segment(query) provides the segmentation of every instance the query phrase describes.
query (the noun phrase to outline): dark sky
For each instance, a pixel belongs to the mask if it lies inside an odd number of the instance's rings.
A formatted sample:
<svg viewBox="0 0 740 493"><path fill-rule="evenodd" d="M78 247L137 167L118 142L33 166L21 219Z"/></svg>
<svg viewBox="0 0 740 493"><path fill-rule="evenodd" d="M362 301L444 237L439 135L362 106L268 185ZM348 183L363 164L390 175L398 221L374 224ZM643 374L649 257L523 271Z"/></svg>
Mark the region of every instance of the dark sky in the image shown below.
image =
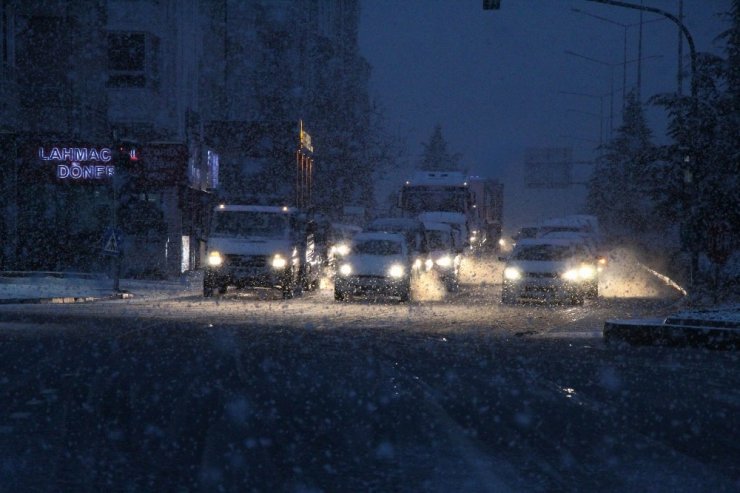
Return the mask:
<svg viewBox="0 0 740 493"><path fill-rule="evenodd" d="M410 163L416 162L435 124L440 123L451 150L463 154L463 165L472 173L501 179L515 193L522 167L524 149L528 147L573 146L576 160L591 160L601 132L607 138L611 114L614 129L619 126L621 115L625 28L572 10L577 9L626 25L639 23L640 12L581 0L503 0L499 11L482 11L482 0L363 0L359 47L372 66L371 91L385 109L389 127L406 141ZM642 65L642 94L644 100L657 93L676 91L677 83L678 32L675 24L654 14L644 14L643 38ZM730 0L684 0L684 21L695 40L697 51L721 52L723 44L715 39L729 24L719 13L728 12ZM663 110L648 107L648 116L657 142L665 141ZM638 59L638 25L627 27L627 61ZM677 14L679 0L645 0L645 4ZM637 63L627 63L627 91L636 86ZM689 76L684 81L684 91L689 92ZM533 211L529 216L542 216L544 212ZM587 60L568 51L603 62ZM688 61L688 48L684 42L684 55ZM587 165L578 172L587 174ZM563 92L587 94L570 95Z"/></svg>

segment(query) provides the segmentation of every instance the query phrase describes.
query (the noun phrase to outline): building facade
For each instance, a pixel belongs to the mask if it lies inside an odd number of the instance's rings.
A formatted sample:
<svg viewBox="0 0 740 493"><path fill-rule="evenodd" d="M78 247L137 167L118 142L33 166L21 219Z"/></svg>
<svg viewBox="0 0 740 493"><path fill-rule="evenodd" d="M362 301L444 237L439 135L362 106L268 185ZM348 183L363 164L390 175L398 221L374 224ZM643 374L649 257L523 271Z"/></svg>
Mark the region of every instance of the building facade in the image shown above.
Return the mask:
<svg viewBox="0 0 740 493"><path fill-rule="evenodd" d="M298 121L311 113L324 68L316 62L318 52L357 52L358 0L1 0L2 69L0 82L0 184L2 188L0 229L5 239L0 250L0 270L105 270L111 261L101 252L111 231L119 231L122 275L171 277L198 267L205 249L209 212L217 200L243 201L256 191L288 200L295 196L295 154L299 144ZM306 127L322 129L322 122L317 118Z"/></svg>

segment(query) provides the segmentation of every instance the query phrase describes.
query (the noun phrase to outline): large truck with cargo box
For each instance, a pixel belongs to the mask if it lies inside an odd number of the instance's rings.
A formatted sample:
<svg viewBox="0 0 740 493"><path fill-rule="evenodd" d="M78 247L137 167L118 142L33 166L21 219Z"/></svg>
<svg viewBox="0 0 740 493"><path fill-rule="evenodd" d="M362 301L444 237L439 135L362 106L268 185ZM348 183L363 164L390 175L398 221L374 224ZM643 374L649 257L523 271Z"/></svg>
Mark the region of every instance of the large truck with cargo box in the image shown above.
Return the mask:
<svg viewBox="0 0 740 493"><path fill-rule="evenodd" d="M398 206L404 216L417 217L421 214L430 213L449 213L464 217L463 221L456 220L453 226L459 229L464 238L465 245L473 249L498 249L501 236L503 205L503 185L496 180L474 176L469 176L459 171L419 171L402 185L399 195ZM461 222L465 227L460 227Z"/></svg>

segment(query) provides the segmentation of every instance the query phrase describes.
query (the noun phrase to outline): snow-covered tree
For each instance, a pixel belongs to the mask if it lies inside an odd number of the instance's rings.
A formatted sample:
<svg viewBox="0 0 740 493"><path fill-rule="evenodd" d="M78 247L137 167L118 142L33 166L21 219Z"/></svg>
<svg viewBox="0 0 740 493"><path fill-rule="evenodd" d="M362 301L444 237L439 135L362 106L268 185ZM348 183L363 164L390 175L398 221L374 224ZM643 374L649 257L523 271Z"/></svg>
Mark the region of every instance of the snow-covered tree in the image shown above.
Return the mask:
<svg viewBox="0 0 740 493"><path fill-rule="evenodd" d="M591 212L597 215L602 223L606 234L616 239L639 235L650 227L652 220L652 204L650 198L650 173L651 165L656 157L655 147L651 142L651 132L647 125L642 107L633 91L627 98L622 124L617 131L617 136L604 146L604 152L598 161L589 185L588 206Z"/></svg>
<svg viewBox="0 0 740 493"><path fill-rule="evenodd" d="M702 53L698 56L695 86L696 98L690 96L664 95L655 98L656 102L666 108L670 117L669 133L674 142L662 149L665 160L655 169L655 196L661 213L666 217L680 222L687 233L683 238L691 250L705 251L707 246L705 232L713 222L720 220L733 225L740 224L740 199L737 194L740 187L740 0L735 0L730 15L732 25L720 38L727 42L725 58Z"/></svg>
<svg viewBox="0 0 740 493"><path fill-rule="evenodd" d="M448 145L442 134L442 130L441 125L437 124L434 128L427 143L421 143L424 149L418 167L419 169L431 171L446 170L458 170L460 166L461 153L451 153L448 149Z"/></svg>

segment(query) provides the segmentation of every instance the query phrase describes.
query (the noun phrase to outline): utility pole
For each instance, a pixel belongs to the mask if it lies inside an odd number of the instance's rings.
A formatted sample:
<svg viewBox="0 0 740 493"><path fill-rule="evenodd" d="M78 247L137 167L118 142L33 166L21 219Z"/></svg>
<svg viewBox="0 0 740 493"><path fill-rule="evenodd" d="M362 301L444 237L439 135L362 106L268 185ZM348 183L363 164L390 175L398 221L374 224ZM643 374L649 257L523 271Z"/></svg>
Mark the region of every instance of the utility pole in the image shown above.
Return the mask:
<svg viewBox="0 0 740 493"><path fill-rule="evenodd" d="M618 26L623 29L623 53L622 88L622 111L624 111L626 103L626 96L627 92L626 88L627 82L627 64L630 63L627 59L627 47L628 29L631 27L641 25L638 23L626 24L576 8L572 8L571 11L578 13ZM644 24L661 21L665 21L667 19L661 17L643 22L642 24Z"/></svg>

